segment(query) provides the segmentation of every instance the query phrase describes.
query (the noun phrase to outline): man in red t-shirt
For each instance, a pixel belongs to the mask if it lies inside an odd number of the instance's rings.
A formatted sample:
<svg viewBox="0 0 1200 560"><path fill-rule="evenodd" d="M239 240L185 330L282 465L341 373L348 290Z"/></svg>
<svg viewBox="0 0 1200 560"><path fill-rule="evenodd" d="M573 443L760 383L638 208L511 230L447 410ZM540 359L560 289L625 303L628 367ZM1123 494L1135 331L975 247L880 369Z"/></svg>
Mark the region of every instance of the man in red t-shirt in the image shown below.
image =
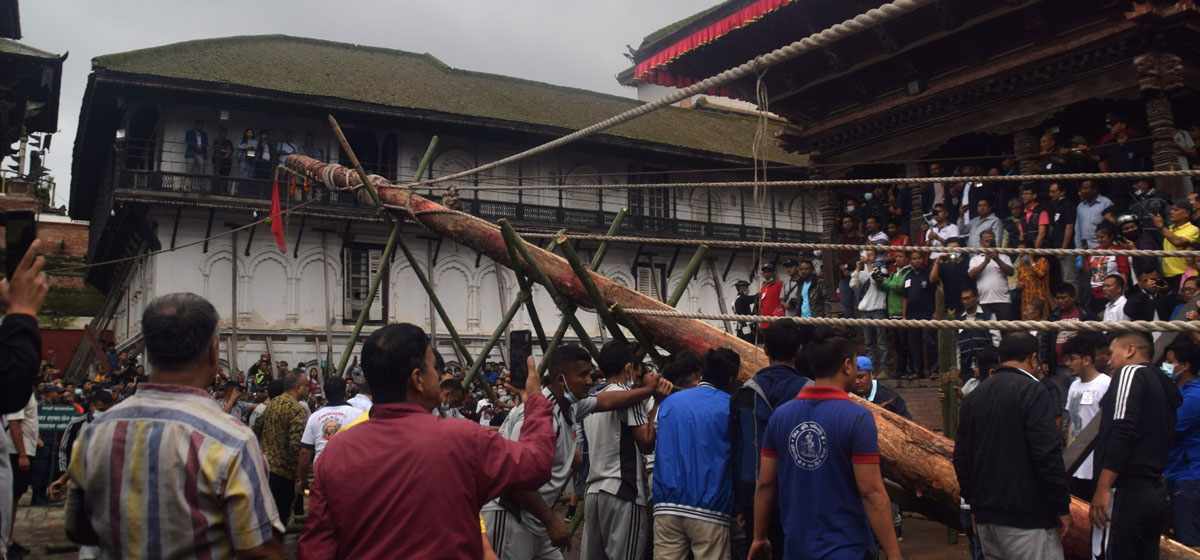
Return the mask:
<svg viewBox="0 0 1200 560"><path fill-rule="evenodd" d="M765 316L784 316L784 311L781 300L782 283L778 282L775 277L775 263L767 262L762 267L763 280L759 295L759 305L760 313ZM768 328L768 323L760 323L760 333Z"/></svg>
<svg viewBox="0 0 1200 560"><path fill-rule="evenodd" d="M909 236L903 233L899 220L893 219L888 222L886 232L890 240L887 246L894 247L901 247L912 246L911 241ZM896 255L900 254L900 251L889 251L886 257L886 261L888 269L888 274L894 273L897 267L895 261Z"/></svg>

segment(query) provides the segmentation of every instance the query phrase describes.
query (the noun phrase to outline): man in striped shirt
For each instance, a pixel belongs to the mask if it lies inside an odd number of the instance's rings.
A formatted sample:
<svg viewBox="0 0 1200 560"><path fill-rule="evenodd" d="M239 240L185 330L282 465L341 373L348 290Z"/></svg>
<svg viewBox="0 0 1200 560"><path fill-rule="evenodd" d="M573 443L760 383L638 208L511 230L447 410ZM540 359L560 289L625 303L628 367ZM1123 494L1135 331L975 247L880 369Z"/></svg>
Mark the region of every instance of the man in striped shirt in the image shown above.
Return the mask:
<svg viewBox="0 0 1200 560"><path fill-rule="evenodd" d="M191 293L176 293L154 299L142 314L142 332L151 369L150 382L141 384L135 394L83 429L73 450L69 473L66 524L67 537L78 543L100 545L103 558L234 558L282 558L277 532L284 530L269 492L266 461L251 430L223 411L204 389L212 384L218 368L217 312L209 302Z"/></svg>

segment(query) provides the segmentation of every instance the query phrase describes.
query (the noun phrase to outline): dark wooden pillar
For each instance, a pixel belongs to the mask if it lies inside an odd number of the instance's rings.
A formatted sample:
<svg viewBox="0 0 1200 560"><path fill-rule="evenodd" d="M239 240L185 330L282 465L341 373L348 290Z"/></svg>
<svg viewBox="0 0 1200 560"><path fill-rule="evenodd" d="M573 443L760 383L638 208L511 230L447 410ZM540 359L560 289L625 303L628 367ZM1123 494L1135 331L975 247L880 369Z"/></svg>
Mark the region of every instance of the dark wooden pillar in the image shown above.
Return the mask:
<svg viewBox="0 0 1200 560"><path fill-rule="evenodd" d="M826 243L837 243L841 241L840 228L840 217L842 213L842 208L834 188L830 186L823 186L818 189L818 208L821 219L821 242ZM836 267L835 256L835 251L829 250L821 251L822 271L828 294L833 294L837 293L840 274ZM808 174L810 179L819 180L827 177L822 167L809 167ZM840 312L840 305L836 305L831 301L827 311L834 312Z"/></svg>
<svg viewBox="0 0 1200 560"><path fill-rule="evenodd" d="M910 184L908 188L911 200L910 225L910 237L914 245L919 245L923 243L924 239L922 231L923 217L923 197L925 184ZM926 168L923 164L913 161L907 161L905 165L905 177L920 177L926 175ZM916 159L915 155L912 159Z"/></svg>
<svg viewBox="0 0 1200 560"><path fill-rule="evenodd" d="M1039 151L1038 140L1031 129L1023 129L1013 133L1013 141L1014 155L1017 161L1017 166L1018 172L1022 175L1030 175L1037 174L1038 170Z"/></svg>
<svg viewBox="0 0 1200 560"><path fill-rule="evenodd" d="M1171 170L1179 170L1178 154L1173 141L1176 128L1169 94L1183 88L1182 63L1180 56L1168 53L1148 53L1134 58L1134 66L1137 71L1139 87L1146 99L1146 112L1152 144L1152 163L1154 171ZM1159 178L1155 182L1156 189L1173 199L1184 195L1181 178Z"/></svg>

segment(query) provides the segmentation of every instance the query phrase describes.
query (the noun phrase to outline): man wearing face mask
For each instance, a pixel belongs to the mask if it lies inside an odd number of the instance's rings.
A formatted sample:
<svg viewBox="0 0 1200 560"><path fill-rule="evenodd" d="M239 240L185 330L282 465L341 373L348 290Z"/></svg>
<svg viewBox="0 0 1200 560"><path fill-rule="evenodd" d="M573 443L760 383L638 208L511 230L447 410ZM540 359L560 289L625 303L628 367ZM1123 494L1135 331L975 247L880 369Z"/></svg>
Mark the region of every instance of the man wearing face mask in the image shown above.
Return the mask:
<svg viewBox="0 0 1200 560"><path fill-rule="evenodd" d="M1161 248L1161 236L1155 232L1146 233L1137 215L1129 213L1120 215L1117 219L1117 224L1120 229L1121 236L1115 240L1114 244L1122 248L1131 249L1156 250ZM1157 257L1132 257L1131 262L1135 269L1159 269L1159 263Z"/></svg>
<svg viewBox="0 0 1200 560"><path fill-rule="evenodd" d="M1153 558L1158 556L1162 520L1166 503L1162 479L1176 424L1176 410L1182 402L1180 391L1162 371L1149 364L1155 348L1150 336L1144 333L1131 332L1117 335L1110 344L1112 379L1109 389L1101 400L1100 431L1096 438L1093 459L1097 484L1090 508L1093 555L1104 558Z"/></svg>
<svg viewBox="0 0 1200 560"><path fill-rule="evenodd" d="M1168 484L1176 540L1188 547L1200 546L1200 385L1197 374L1200 363L1200 350L1193 341L1177 340L1167 348L1162 370L1168 377L1172 378L1181 392L1183 400L1177 412L1174 445L1169 453L1167 467L1164 475Z"/></svg>
<svg viewBox="0 0 1200 560"><path fill-rule="evenodd" d="M549 480L535 490L505 492L501 497L486 504L482 510L493 548L502 560L562 558L559 549L569 546L570 536L562 517L550 510L565 483L575 457L576 441L573 424L596 412L625 409L643 401L658 390L664 396L670 393L672 385L654 373L644 375L642 387L621 391L605 391L589 397L593 367L590 355L582 348L575 346L560 346L546 358L549 384L537 392L552 404L552 425L555 436ZM525 402L513 409L498 432L506 440L521 442L527 438L526 410L531 392L527 389ZM592 469L597 468L594 451L590 450ZM597 518L587 515L592 523L599 522ZM595 500L587 500L585 507L589 507ZM531 362L530 371L536 371Z"/></svg>

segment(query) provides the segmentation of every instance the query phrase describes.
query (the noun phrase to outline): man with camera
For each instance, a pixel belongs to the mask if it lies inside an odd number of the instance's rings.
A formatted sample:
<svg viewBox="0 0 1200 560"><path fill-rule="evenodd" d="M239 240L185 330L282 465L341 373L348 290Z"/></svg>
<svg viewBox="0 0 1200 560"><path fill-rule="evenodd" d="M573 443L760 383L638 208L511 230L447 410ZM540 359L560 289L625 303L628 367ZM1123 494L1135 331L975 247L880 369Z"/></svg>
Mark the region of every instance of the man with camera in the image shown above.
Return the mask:
<svg viewBox="0 0 1200 560"><path fill-rule="evenodd" d="M784 264L790 278L784 285L782 301L788 317L825 317L825 309L826 291L823 283L814 276L812 262L807 260L799 261L795 259L787 259Z"/></svg>
<svg viewBox="0 0 1200 560"><path fill-rule="evenodd" d="M1162 216L1155 214L1150 214L1155 227L1159 229L1163 237L1162 249L1167 251L1188 249L1200 240L1200 229L1190 223L1190 219L1193 208L1192 203L1185 198L1174 201L1169 211L1170 225L1166 224ZM1183 274L1188 268L1185 257L1163 257L1162 262L1162 271L1168 285L1174 290L1178 289Z"/></svg>
<svg viewBox="0 0 1200 560"><path fill-rule="evenodd" d="M1126 303L1124 309L1125 314L1133 321L1169 320L1176 304L1175 294L1170 290L1166 282L1154 267L1136 268L1137 284L1125 293ZM1154 337L1155 341L1161 333L1155 332Z"/></svg>

